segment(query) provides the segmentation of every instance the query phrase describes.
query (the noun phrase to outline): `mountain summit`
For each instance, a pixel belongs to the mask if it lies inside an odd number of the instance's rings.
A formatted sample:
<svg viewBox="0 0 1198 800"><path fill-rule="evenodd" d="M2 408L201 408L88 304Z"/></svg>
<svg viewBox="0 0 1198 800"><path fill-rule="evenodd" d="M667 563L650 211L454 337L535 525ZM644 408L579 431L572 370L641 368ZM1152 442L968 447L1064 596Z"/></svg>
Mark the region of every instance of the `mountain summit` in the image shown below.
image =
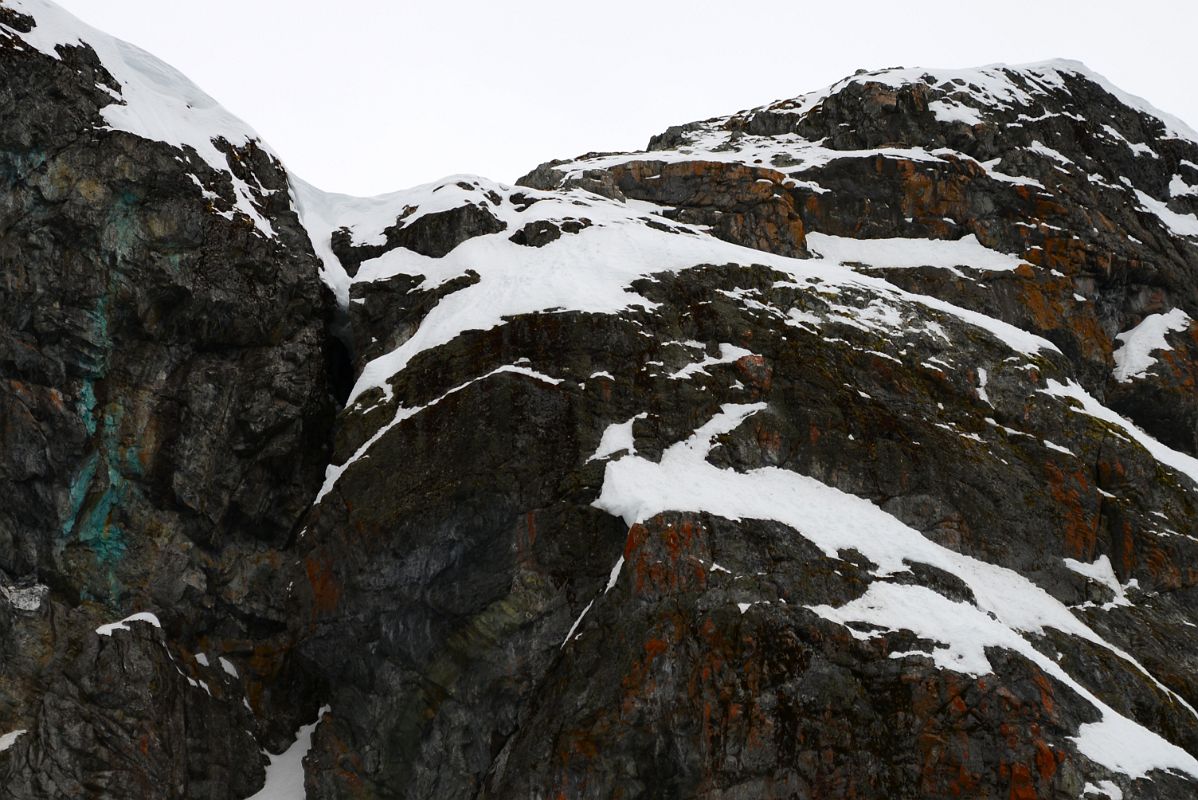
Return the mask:
<svg viewBox="0 0 1198 800"><path fill-rule="evenodd" d="M816 93L666 130L637 153L596 153L541 164L513 187L466 174L372 199L330 194L297 180L253 131L158 59L82 24L46 0L0 0L0 768L0 799L561 798L1082 798L1184 800L1198 784L1198 135L1075 62L859 73Z"/></svg>

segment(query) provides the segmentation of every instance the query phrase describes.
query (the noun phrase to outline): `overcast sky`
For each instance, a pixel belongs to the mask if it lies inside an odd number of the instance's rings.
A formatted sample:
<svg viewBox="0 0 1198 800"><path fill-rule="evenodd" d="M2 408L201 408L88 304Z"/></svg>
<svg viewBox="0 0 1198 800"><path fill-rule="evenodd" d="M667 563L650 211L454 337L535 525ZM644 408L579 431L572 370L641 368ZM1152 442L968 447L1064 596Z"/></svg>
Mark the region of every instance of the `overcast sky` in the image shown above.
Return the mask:
<svg viewBox="0 0 1198 800"><path fill-rule="evenodd" d="M375 195L465 171L511 182L543 161L595 150L638 150L654 134L673 124L719 115L823 87L859 68L894 66L967 67L997 62L1018 63L1061 57L1081 60L1113 82L1198 127L1198 49L1193 42L1198 6L1193 0L978 2L742 0L606 0L598 4L569 0L336 0L57 0L90 24L133 42L175 65L265 137L294 173L326 190Z"/></svg>

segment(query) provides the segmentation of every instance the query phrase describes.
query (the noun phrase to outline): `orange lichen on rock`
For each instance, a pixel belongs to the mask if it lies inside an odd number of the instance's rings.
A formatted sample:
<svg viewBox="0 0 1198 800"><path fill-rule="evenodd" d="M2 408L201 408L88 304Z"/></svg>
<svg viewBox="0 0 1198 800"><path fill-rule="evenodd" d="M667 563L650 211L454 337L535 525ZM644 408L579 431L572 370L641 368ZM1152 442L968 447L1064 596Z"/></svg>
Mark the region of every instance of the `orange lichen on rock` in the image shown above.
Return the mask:
<svg viewBox="0 0 1198 800"><path fill-rule="evenodd" d="M634 576L634 590L637 594L652 595L668 594L686 589L702 589L706 584L708 575L701 562L701 556L706 550L704 527L695 520L685 517L681 521L662 524L660 517L645 524L635 524L629 531L625 547L626 569L631 569Z"/></svg>
<svg viewBox="0 0 1198 800"><path fill-rule="evenodd" d="M1029 265L1022 265L1013 272L1015 276L1022 279L1018 285L1018 299L1029 316L1033 330L1042 334L1066 330L1077 344L1077 349L1083 358L1105 364L1111 362L1112 342L1103 329L1091 303L1080 303L1075 299L1072 281L1065 277L1036 275Z"/></svg>
<svg viewBox="0 0 1198 800"><path fill-rule="evenodd" d="M314 615L326 614L334 611L337 607L340 596L340 588L331 564L311 555L305 561L305 568L308 580L312 590L313 598L312 606Z"/></svg>
<svg viewBox="0 0 1198 800"><path fill-rule="evenodd" d="M681 162L635 160L611 167L610 171L616 183L628 197L676 206L682 213L678 219L711 226L712 233L725 240L764 251L793 256L806 256L805 225L794 198L784 185L789 179L785 174L768 168L723 162L697 160Z"/></svg>
<svg viewBox="0 0 1198 800"><path fill-rule="evenodd" d="M740 358L734 363L738 374L746 383L763 393L768 392L772 385L773 370L762 355L750 354Z"/></svg>
<svg viewBox="0 0 1198 800"><path fill-rule="evenodd" d="M1081 469L1066 473L1058 464L1048 460L1043 467L1049 490L1057 503L1063 526L1063 540L1065 555L1083 561L1091 561L1095 550L1097 531L1097 516L1083 500L1091 494L1089 480Z"/></svg>

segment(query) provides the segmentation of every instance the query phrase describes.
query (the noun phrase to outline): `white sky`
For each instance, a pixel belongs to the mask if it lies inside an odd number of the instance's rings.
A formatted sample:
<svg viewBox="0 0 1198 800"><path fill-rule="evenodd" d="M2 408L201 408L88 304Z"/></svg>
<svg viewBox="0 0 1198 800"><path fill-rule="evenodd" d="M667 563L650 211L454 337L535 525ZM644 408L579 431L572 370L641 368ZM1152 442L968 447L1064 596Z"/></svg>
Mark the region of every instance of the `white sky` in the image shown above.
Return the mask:
<svg viewBox="0 0 1198 800"><path fill-rule="evenodd" d="M295 173L326 190L366 195L387 192L463 171L511 182L543 161L590 151L638 149L667 126L723 114L820 88L858 69L890 66L965 67L997 62L1018 63L1060 57L1082 60L1119 86L1198 127L1198 51L1193 42L1198 6L1193 0L1091 0L924 1L680 0L489 0L56 0L94 26L139 45L173 64L262 135Z"/></svg>

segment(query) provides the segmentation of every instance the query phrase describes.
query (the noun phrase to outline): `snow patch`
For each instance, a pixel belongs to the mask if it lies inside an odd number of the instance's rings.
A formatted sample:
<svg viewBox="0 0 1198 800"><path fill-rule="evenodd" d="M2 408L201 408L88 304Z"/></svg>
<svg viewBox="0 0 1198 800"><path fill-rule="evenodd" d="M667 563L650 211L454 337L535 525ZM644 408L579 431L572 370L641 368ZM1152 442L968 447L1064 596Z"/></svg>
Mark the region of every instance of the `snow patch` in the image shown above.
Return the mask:
<svg viewBox="0 0 1198 800"><path fill-rule="evenodd" d="M1168 230L1180 236L1198 236L1198 218L1191 214L1183 214L1173 211L1164 203L1137 189L1135 192L1143 207L1156 216Z"/></svg>
<svg viewBox="0 0 1198 800"><path fill-rule="evenodd" d="M722 364L733 363L744 357L756 355L749 350L726 343L719 343L720 352L718 356L705 355L702 361L689 364L671 375L671 379L685 379L700 373L707 374L706 367Z"/></svg>
<svg viewBox="0 0 1198 800"><path fill-rule="evenodd" d="M612 569L609 575L609 579L604 591L605 594L615 587L626 559L621 555Z"/></svg>
<svg viewBox="0 0 1198 800"><path fill-rule="evenodd" d="M131 630L128 623L136 622L140 622L148 624L160 629L162 626L158 618L154 613L148 612L139 612L129 616L118 622L105 624L97 627L95 631L98 635L111 637L114 632L118 630L123 630L127 631Z"/></svg>
<svg viewBox="0 0 1198 800"><path fill-rule="evenodd" d="M1086 783L1083 789L1083 796L1103 794L1109 800L1123 800L1124 795L1121 789L1111 781L1107 780L1100 780L1098 784Z"/></svg>
<svg viewBox="0 0 1198 800"><path fill-rule="evenodd" d="M929 103L928 107L933 113L937 121L948 123L961 123L971 126L981 125L985 122L976 110L960 103L948 100L937 100Z"/></svg>
<svg viewBox="0 0 1198 800"><path fill-rule="evenodd" d="M1112 410L1103 405L1072 380L1065 385L1054 379L1048 379L1047 388L1039 391L1050 396L1068 399L1075 402L1074 411L1088 415L1117 427L1140 445L1159 462L1173 469L1198 484L1198 459L1169 447L1158 441Z"/></svg>
<svg viewBox="0 0 1198 800"><path fill-rule="evenodd" d="M1174 174L1169 185L1170 197L1198 196L1198 186L1193 186L1185 182L1183 178L1178 174Z"/></svg>
<svg viewBox="0 0 1198 800"><path fill-rule="evenodd" d="M976 371L978 378L978 384L977 393L980 400L994 407L990 399L987 392L988 379L989 379L988 371L984 368L979 367Z"/></svg>
<svg viewBox="0 0 1198 800"><path fill-rule="evenodd" d="M643 412L622 423L613 423L606 428L595 452L587 461L599 460L620 452L636 453L633 431L633 426L636 420L647 418L647 413Z"/></svg>
<svg viewBox="0 0 1198 800"><path fill-rule="evenodd" d="M1133 580L1126 586L1119 582L1108 556L1103 554L1095 561L1089 564L1070 558L1063 559L1066 567L1090 580L1105 586L1111 590L1115 599L1103 606L1105 610L1118 606L1130 606L1131 602L1127 598L1125 589L1139 584Z"/></svg>
<svg viewBox="0 0 1198 800"><path fill-rule="evenodd" d="M1121 345L1113 354L1115 363L1114 376L1119 382L1129 382L1137 378L1145 377L1156 360L1151 354L1156 351L1173 349L1165 337L1167 333L1186 331L1193 321L1182 309L1173 309L1168 312L1148 315L1137 326L1116 336Z"/></svg>
<svg viewBox="0 0 1198 800"><path fill-rule="evenodd" d="M1056 150L1049 147L1038 141L1034 141L1026 149L1039 155L1044 156L1060 164L1067 166L1076 166L1074 162Z"/></svg>
<svg viewBox="0 0 1198 800"><path fill-rule="evenodd" d="M561 384L561 379L553 378L526 367L515 365L504 365L476 378L467 381L426 404L416 407L407 407L400 405L391 421L381 426L342 464L329 464L326 468L325 480L312 505L318 505L332 490L345 471L354 463L366 457L371 447L393 428L402 422L438 404L450 396L476 383L482 382L495 375L503 373L519 374L552 385Z"/></svg>
<svg viewBox="0 0 1198 800"><path fill-rule="evenodd" d="M49 587L39 584L27 587L4 586L0 583L0 595L14 608L20 611L29 612L38 611L49 592Z"/></svg>
<svg viewBox="0 0 1198 800"><path fill-rule="evenodd" d="M807 234L808 246L824 258L841 263L859 263L882 268L903 268L934 267L946 269L961 267L984 271L1011 271L1023 263L1018 257L993 250L982 245L974 234L955 240L939 240L896 238L874 239L854 239L813 232Z"/></svg>
<svg viewBox="0 0 1198 800"><path fill-rule="evenodd" d="M28 732L24 729L21 729L0 735L0 753L1 753L11 748L21 736Z"/></svg>
<svg viewBox="0 0 1198 800"><path fill-rule="evenodd" d="M351 407L366 392L377 388L386 402L392 400L390 380L418 354L449 342L467 330L490 330L521 314L569 312L616 314L635 308L651 311L656 305L630 287L637 280L660 272L679 272L704 264L764 265L789 275L795 283L828 294L845 285L873 292L883 301L910 302L951 314L982 328L1024 354L1057 349L1046 340L989 317L932 298L905 292L881 279L859 274L838 262L862 258L885 265L962 264L982 269L1009 270L1021 263L1016 257L983 248L973 236L957 241L879 240L868 242L811 235L811 240L828 251L824 259L793 259L720 241L701 229L670 222L668 231L645 225L646 218L660 217L661 207L638 201L618 202L579 190L544 192L521 188L521 202L512 201L513 187L468 176L457 177L377 198L362 199L327 194L294 180L295 200L325 265L324 275L346 303L351 283L387 280L402 273L432 287L474 271L480 280L440 299L406 342L366 364L350 394ZM329 244L332 231L348 227L356 243L377 243L388 226L404 215L405 225L434 209L454 208L468 202L485 205L508 227L503 231L471 238L440 258L430 258L401 247L364 262L352 282L338 263ZM532 221L559 219L584 215L593 225L542 248L525 248L510 241L511 232ZM903 323L898 312L872 321L878 325Z"/></svg>
<svg viewBox="0 0 1198 800"><path fill-rule="evenodd" d="M987 173L989 177L999 181L1016 185L1020 185L1031 186L1042 189L1047 188L1039 181L1028 177L1018 176L1012 176L1002 172L998 171L997 166L1002 160L1001 158L995 158L984 162L977 162Z"/></svg>
<svg viewBox="0 0 1198 800"><path fill-rule="evenodd" d="M313 733L324 717L330 710L330 706L324 706L319 710L317 720L311 724L303 726L298 730L295 742L286 750L278 755L266 753L270 763L266 768L266 777L264 787L246 800L304 800L306 794L304 779L303 759L310 750Z"/></svg>
<svg viewBox="0 0 1198 800"><path fill-rule="evenodd" d="M667 511L702 511L733 520L750 519L774 520L790 527L833 559L843 550L856 550L875 565L875 581L863 596L839 608L820 606L810 609L837 623L862 622L888 629L905 629L941 645L926 654L942 667L977 676L991 671L984 648L998 646L1018 652L1059 680L1074 688L1102 714L1102 722L1083 726L1076 740L1080 750L1095 761L1135 776L1153 769L1177 769L1198 777L1198 761L1183 750L1113 711L1035 648L1023 634L1038 634L1050 627L1105 648L1162 686L1129 655L1106 642L1056 599L1022 575L942 547L865 500L790 471L769 467L742 472L720 469L706 460L716 438L737 429L747 418L766 409L765 403L726 406L688 439L666 448L657 464L634 454L608 463L596 507L622 517L630 527ZM925 563L961 578L973 592L977 606L950 600L925 587L886 582L885 577L908 570L911 562ZM1133 743L1134 756L1113 752L1107 745L1116 740ZM850 628L854 635L862 638L874 635Z"/></svg>
<svg viewBox="0 0 1198 800"><path fill-rule="evenodd" d="M1071 456L1076 458L1076 454L1072 451L1049 440L1043 438L1042 442L1046 448L1064 454Z"/></svg>
<svg viewBox="0 0 1198 800"><path fill-rule="evenodd" d="M121 86L116 101L102 108L100 112L110 129L127 132L149 140L160 141L181 149L190 148L217 172L224 173L233 184L237 208L252 220L258 233L269 239L275 235L269 223L256 208L253 189L233 174L227 157L213 142L222 138L237 148L253 142L273 156L250 127L222 107L177 70L144 50L93 28L48 0L7 0L6 6L34 18L37 27L25 34L0 24L0 30L17 37L36 50L55 59L61 59L56 47L86 44L92 48L105 68Z"/></svg>
<svg viewBox="0 0 1198 800"><path fill-rule="evenodd" d="M583 610L576 619L569 630L559 649L563 648L574 636L575 632L593 605L595 599L592 599Z"/></svg>

